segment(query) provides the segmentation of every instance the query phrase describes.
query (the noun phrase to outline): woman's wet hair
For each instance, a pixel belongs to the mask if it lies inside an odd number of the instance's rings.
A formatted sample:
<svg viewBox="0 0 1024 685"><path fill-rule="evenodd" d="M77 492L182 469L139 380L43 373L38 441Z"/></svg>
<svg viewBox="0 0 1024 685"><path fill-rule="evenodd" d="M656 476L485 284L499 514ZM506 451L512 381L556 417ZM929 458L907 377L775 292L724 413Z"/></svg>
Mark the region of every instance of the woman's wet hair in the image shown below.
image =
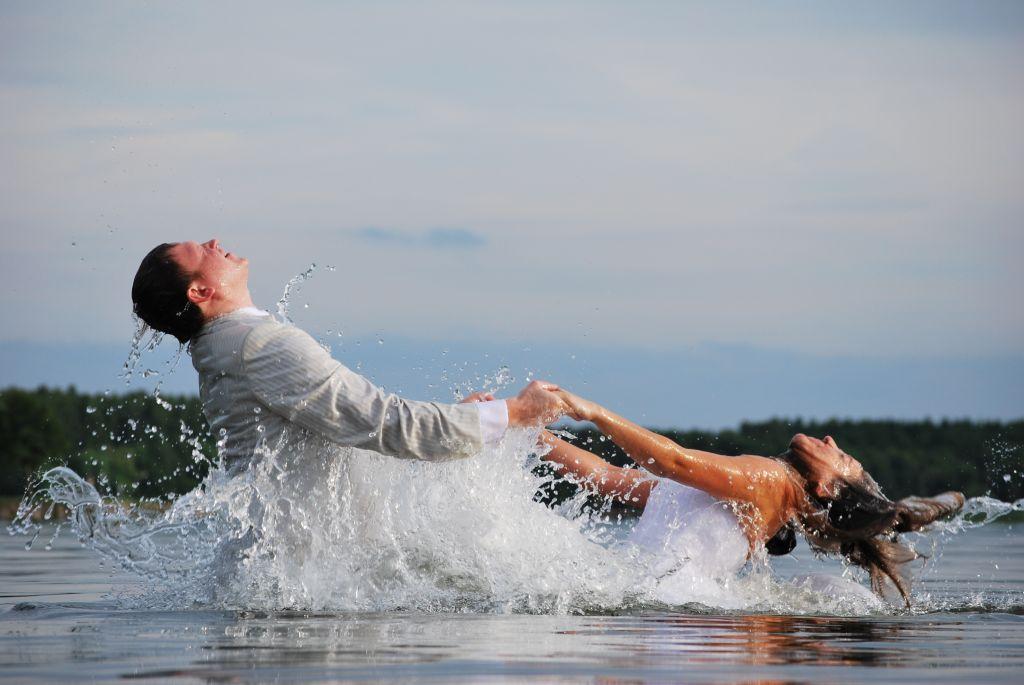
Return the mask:
<svg viewBox="0 0 1024 685"><path fill-rule="evenodd" d="M768 554L774 556L784 556L790 553L795 548L797 543L795 526L791 523L788 523L781 528L765 543L765 547Z"/></svg>
<svg viewBox="0 0 1024 685"><path fill-rule="evenodd" d="M155 330L172 335L182 344L189 342L200 330L204 322L202 313L199 308L188 300L187 291L192 277L169 255L174 243L164 243L152 249L143 259L135 276L132 289L133 312L147 325Z"/></svg>
<svg viewBox="0 0 1024 685"><path fill-rule="evenodd" d="M856 479L840 481L836 496L826 499L817 498L804 481L804 488L814 511L801 515L795 525L803 532L812 549L820 553L840 555L868 572L872 588L878 594L884 596L888 580L899 593L909 608L911 580L907 564L921 556L901 541L898 534L916 530L940 518L958 512L966 500L961 493L950 492L931 498L912 497L897 501L889 500L866 470ZM799 454L791 451L779 456L802 476L808 471ZM783 532L794 527L794 523L789 523L767 543L781 549L786 538ZM791 542L795 547L795 534Z"/></svg>

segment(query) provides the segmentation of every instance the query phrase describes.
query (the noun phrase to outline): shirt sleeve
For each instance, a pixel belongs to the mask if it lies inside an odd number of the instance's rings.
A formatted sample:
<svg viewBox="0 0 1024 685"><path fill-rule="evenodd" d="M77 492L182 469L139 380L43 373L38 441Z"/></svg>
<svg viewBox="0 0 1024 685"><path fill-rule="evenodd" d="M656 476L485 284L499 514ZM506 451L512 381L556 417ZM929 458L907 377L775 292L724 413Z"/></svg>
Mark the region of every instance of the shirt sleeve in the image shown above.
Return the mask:
<svg viewBox="0 0 1024 685"><path fill-rule="evenodd" d="M507 404L505 400L483 401L475 404L479 411L479 415L482 440L484 444L494 444L501 440L508 428L509 418Z"/></svg>
<svg viewBox="0 0 1024 685"><path fill-rule="evenodd" d="M481 414L474 404L451 405L406 400L383 391L336 360L308 334L295 327L273 322L255 328L247 335L242 352L242 371L256 396L275 413L338 444L376 451L390 456L435 461L463 458L478 453L483 443Z"/></svg>

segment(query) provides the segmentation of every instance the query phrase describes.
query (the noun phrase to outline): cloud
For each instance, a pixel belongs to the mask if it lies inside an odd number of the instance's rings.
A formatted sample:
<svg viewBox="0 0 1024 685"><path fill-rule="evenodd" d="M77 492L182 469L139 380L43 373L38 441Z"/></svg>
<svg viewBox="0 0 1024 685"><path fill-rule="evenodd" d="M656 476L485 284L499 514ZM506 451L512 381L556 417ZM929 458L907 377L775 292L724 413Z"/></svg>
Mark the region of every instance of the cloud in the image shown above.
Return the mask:
<svg viewBox="0 0 1024 685"><path fill-rule="evenodd" d="M486 237L476 232L459 228L435 228L422 231L417 231L376 227L365 227L354 232L362 240L373 243L397 245L407 247L419 247L437 249L473 249L481 247L487 244Z"/></svg>
<svg viewBox="0 0 1024 685"><path fill-rule="evenodd" d="M606 344L676 348L707 339L815 352L938 355L1009 353L1024 348L1024 316L1014 294L1024 289L1021 255L1024 175L1024 99L1020 85L1024 4L927 3L861 9L747 6L744 12L669 2L605 7L567 3L542 14L514 3L448 3L429 7L304 3L301 13L271 5L245 13L186 2L121 11L117 23L75 2L54 11L28 3L0 11L0 265L12 286L0 296L6 338L118 340L132 335L126 295L139 258L166 239L218 237L250 258L256 300L276 302L285 283L315 259L341 266L331 287L307 286L306 323L373 331L394 329L427 337L482 335L575 342L583 329ZM339 302L337 284L375 282Z"/></svg>

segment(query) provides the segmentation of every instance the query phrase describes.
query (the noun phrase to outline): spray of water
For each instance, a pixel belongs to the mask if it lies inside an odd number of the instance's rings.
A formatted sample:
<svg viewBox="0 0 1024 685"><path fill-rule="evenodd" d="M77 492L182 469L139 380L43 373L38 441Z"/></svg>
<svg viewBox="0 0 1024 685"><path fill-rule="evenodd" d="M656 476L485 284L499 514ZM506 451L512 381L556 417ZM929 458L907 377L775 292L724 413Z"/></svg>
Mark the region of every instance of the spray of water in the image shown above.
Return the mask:
<svg viewBox="0 0 1024 685"><path fill-rule="evenodd" d="M200 487L161 508L123 505L65 467L48 470L29 490L9 531L35 537L41 526L32 519L60 502L71 512L67 523L79 539L109 560L146 580L145 606L378 611L397 610L562 613L676 607L795 613L816 612L859 614L887 609L863 589L824 587L809 578L795 584L775 579L762 559L755 559L744 572L707 562L679 566L671 573L654 572L659 561L621 540L624 526L605 510L590 508L582 493L553 510L533 500L546 478L537 474L536 434L513 431L501 444L467 460L444 463L405 461L325 443L305 433L285 437L278 445L264 445L250 469L233 477L215 467ZM944 534L988 523L1011 512L1024 510L1024 500L1010 504L977 497L954 520L940 525ZM699 534L723 540L722 531L702 530Z"/></svg>
<svg viewBox="0 0 1024 685"><path fill-rule="evenodd" d="M291 298L302 286L306 281L310 279L317 269L317 263L312 263L306 270L290 279L287 283L281 298L277 304L277 312L279 317L284 321L288 323L294 323L289 315L290 303Z"/></svg>
<svg viewBox="0 0 1024 685"><path fill-rule="evenodd" d="M119 377L128 385L134 380L142 355L146 352L151 352L159 346L165 334L151 328L140 318L133 314L135 329L132 339L128 357L125 362Z"/></svg>

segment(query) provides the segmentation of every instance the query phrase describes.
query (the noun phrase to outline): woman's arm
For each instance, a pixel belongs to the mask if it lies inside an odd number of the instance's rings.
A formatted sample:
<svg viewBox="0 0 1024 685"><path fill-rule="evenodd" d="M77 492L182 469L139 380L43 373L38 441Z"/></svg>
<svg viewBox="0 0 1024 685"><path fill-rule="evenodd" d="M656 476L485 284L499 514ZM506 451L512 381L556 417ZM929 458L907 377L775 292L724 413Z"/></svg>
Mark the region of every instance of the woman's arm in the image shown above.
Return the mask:
<svg viewBox="0 0 1024 685"><path fill-rule="evenodd" d="M644 508L655 481L643 472L636 469L615 467L591 452L572 445L544 430L540 440L550 447L550 451L543 456L544 460L554 463L558 472L571 475L578 480L586 487L623 504L640 509Z"/></svg>
<svg viewBox="0 0 1024 685"><path fill-rule="evenodd" d="M717 498L753 503L766 513L778 509L783 484L787 481L784 466L774 460L752 455L729 457L699 450L687 449L620 416L597 404L583 399L565 391L558 391L571 409L574 418L593 422L601 432L622 448L636 463L655 474L707 492Z"/></svg>

